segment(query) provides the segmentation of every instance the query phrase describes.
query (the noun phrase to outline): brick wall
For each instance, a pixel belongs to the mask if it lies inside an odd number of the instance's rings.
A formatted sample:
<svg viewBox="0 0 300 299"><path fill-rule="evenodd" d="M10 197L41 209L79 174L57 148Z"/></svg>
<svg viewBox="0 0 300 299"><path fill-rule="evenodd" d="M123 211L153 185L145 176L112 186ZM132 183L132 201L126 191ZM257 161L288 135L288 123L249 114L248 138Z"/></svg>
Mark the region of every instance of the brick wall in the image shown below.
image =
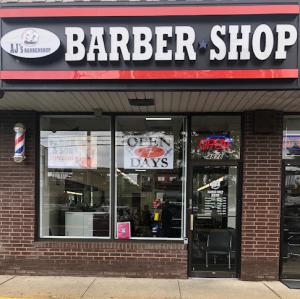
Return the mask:
<svg viewBox="0 0 300 299"><path fill-rule="evenodd" d="M91 241L43 241L35 240L35 211L36 207L35 198L35 177L36 173L35 148L36 114L29 112L2 112L0 114L0 274L7 274L78 275L144 277L161 277L185 278L187 274L187 250L182 243L167 242L101 241L97 240ZM13 163L14 137L13 127L16 122L23 122L26 126L26 153L27 159L21 164Z"/></svg>
<svg viewBox="0 0 300 299"><path fill-rule="evenodd" d="M30 244L34 237L35 210L35 160L34 156L35 150L35 123L34 119L35 115L33 113L3 112L1 110L0 115L0 255L1 259L0 270L1 268L2 260L14 252L25 250L25 244ZM14 146L14 134L13 127L16 122L23 122L27 128L26 137L26 145L27 159L22 163L18 164L13 162Z"/></svg>
<svg viewBox="0 0 300 299"><path fill-rule="evenodd" d="M281 175L282 139L282 116L278 113L277 118L278 128L275 134L269 135L261 135L253 133L253 113L249 112L245 116L244 145L243 183L242 226L241 265L241 278L247 280L278 279L279 269L280 237Z"/></svg>
<svg viewBox="0 0 300 299"><path fill-rule="evenodd" d="M126 276L131 277L178 277L183 278L187 276L187 250L182 243L157 242L111 241L47 241L35 240L35 177L36 173L35 152L35 137L36 123L35 114L30 112L0 112L0 273L15 274L49 274ZM281 150L282 144L281 115L278 115L278 131L272 135L259 135L253 134L253 113L247 113L245 117L244 146L244 171L242 226L241 278L246 280L277 279L279 271L279 242L280 220ZM13 127L16 122L22 122L27 126L26 143L27 160L20 164L13 163L14 136Z"/></svg>

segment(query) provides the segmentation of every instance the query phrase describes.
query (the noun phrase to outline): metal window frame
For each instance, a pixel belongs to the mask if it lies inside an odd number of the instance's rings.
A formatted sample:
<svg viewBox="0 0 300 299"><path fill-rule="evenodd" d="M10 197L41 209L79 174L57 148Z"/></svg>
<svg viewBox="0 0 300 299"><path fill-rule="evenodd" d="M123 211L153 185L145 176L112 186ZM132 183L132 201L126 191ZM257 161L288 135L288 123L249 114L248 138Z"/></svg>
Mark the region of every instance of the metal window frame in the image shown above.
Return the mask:
<svg viewBox="0 0 300 299"><path fill-rule="evenodd" d="M37 118L38 118L37 134L36 135L37 139L36 144L36 165L37 163L36 171L37 175L36 176L37 181L36 186L36 202L37 206L36 211L36 225L37 229L35 234L36 240L42 240L40 241L49 240L77 240L81 241L88 240L110 240L112 228L111 229L112 207L112 181L111 177L112 167L112 161L111 159L109 172L110 174L110 182L109 193L110 197L109 222L109 236L102 237L76 236L42 236L42 218L43 213L42 208L43 204L43 199L41 185L42 180L41 167L41 157L40 152L41 148L40 135L41 130L40 121L42 117L50 117L57 116L73 118L79 117L86 117L90 118L95 115L92 113L39 113ZM103 115L108 119L110 127L110 132L111 142L112 144L112 139L111 116Z"/></svg>
<svg viewBox="0 0 300 299"><path fill-rule="evenodd" d="M117 129L117 118L120 117L152 117L150 116L170 117L174 116L179 118L180 117L182 118L183 126L185 134L185 138L183 140L183 156L184 164L182 168L182 204L181 213L182 217L181 224L181 238L173 238L151 237L131 237L129 241L132 240L139 241L137 240L146 241L177 241L182 242L186 236L186 215L185 211L186 207L187 191L187 181L186 177L187 173L187 161L188 157L187 146L188 139L187 141L188 131L187 122L188 116L182 113L178 114L172 114L164 113L160 114L152 113L141 113L137 114L133 113L126 113L122 114L114 114L115 118L114 129L114 139L116 134ZM115 167L114 178L115 178L114 182L115 186L114 191L115 200L114 205L115 203L114 210L114 228L113 235L115 240L118 240L117 235L117 193L118 195L117 188L117 174L116 170L117 160L116 149L115 152L114 163Z"/></svg>

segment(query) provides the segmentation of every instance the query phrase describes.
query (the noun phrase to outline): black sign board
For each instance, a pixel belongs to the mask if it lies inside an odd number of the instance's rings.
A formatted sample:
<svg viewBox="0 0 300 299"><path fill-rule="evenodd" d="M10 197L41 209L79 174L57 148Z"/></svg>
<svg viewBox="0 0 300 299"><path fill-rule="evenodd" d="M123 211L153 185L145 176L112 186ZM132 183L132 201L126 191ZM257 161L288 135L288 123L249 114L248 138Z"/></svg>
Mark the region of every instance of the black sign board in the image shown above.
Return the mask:
<svg viewBox="0 0 300 299"><path fill-rule="evenodd" d="M51 90L84 89L88 90L107 89L264 89L288 89L298 88L298 21L299 7L295 5L262 5L204 6L196 6L82 7L38 8L0 9L2 30L1 47L2 58L0 75L2 80L2 89L40 89Z"/></svg>

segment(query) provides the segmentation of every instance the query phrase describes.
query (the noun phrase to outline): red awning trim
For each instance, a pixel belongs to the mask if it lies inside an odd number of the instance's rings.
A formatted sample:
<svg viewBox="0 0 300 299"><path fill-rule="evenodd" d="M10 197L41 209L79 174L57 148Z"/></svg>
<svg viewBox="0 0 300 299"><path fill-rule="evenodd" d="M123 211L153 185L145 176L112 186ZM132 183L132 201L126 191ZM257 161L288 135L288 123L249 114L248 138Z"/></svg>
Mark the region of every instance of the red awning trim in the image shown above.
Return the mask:
<svg viewBox="0 0 300 299"><path fill-rule="evenodd" d="M12 70L8 71L0 71L0 79L5 80L119 80L146 80L179 79L183 80L188 79L250 79L296 79L299 75L298 69L253 69L249 70L87 70L65 71L16 71Z"/></svg>
<svg viewBox="0 0 300 299"><path fill-rule="evenodd" d="M64 7L22 8L0 8L0 18L53 17L87 17L98 16L102 17L141 16L197 16L220 15L263 15L286 14L299 14L299 5L241 5L207 6L194 6L139 6L119 7L121 6L109 7L100 6L94 7Z"/></svg>

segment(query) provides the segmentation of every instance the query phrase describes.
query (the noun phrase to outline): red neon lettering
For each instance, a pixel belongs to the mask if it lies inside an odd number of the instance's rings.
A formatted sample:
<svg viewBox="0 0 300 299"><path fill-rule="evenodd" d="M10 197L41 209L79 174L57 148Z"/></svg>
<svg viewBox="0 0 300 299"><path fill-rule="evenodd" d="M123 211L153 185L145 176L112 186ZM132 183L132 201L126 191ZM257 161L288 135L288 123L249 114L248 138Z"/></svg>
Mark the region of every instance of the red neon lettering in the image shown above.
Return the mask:
<svg viewBox="0 0 300 299"><path fill-rule="evenodd" d="M230 140L228 140L221 138L210 138L202 137L200 141L198 143L198 147L202 150L200 151L205 152L211 149L214 150L222 151L227 150L230 148Z"/></svg>

